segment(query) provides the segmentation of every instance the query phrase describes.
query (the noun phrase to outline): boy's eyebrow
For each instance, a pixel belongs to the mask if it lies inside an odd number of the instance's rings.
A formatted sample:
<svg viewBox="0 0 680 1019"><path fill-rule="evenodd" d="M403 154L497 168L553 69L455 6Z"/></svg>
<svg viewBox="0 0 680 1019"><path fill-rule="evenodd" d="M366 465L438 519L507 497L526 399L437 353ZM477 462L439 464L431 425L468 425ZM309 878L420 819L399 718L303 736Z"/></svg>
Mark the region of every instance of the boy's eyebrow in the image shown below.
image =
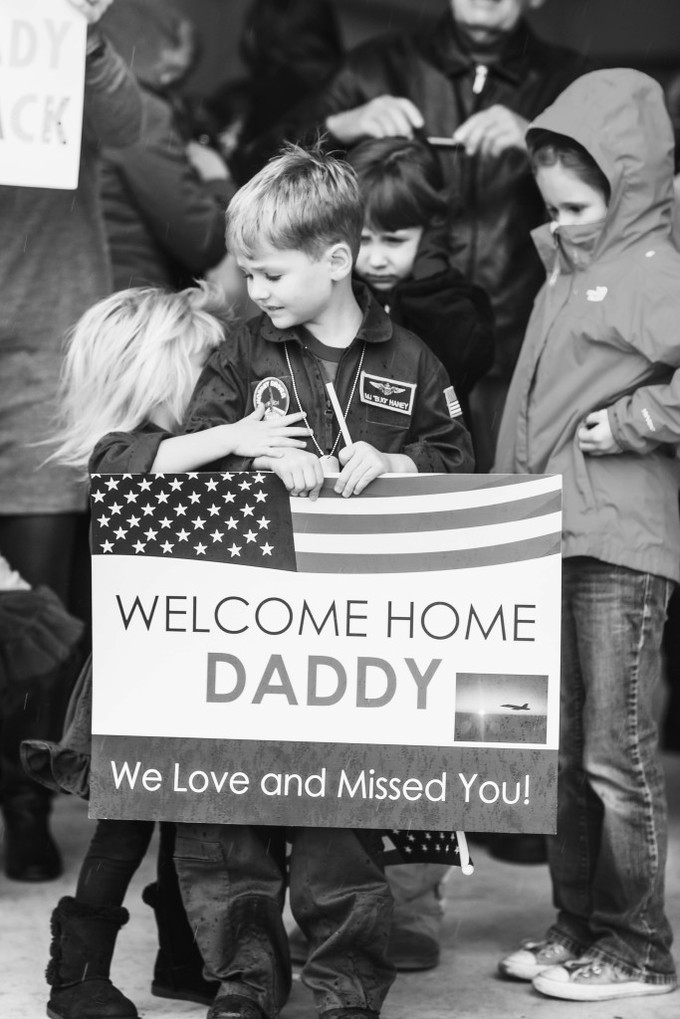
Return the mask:
<svg viewBox="0 0 680 1019"><path fill-rule="evenodd" d="M267 264L268 259L265 257L258 260L257 257L244 253L235 255L237 264L242 265L244 261L253 266L258 266L263 264Z"/></svg>
<svg viewBox="0 0 680 1019"><path fill-rule="evenodd" d="M237 260L237 266L242 269L248 271L257 271L275 274L283 272L283 267L278 266L275 259L265 259L258 261L249 259L247 265L244 265Z"/></svg>

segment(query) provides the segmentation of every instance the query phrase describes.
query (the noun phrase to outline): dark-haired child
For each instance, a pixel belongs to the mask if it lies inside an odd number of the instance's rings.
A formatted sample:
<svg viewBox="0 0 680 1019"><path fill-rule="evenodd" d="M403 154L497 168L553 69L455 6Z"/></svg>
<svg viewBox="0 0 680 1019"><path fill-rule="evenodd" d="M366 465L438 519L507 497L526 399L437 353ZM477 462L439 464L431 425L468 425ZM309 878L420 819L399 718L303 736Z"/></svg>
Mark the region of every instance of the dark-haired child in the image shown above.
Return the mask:
<svg viewBox="0 0 680 1019"><path fill-rule="evenodd" d="M365 208L365 219L355 271L395 322L415 332L443 363L467 421L467 397L476 382L492 366L494 341L492 313L488 297L482 289L469 283L449 262L449 207L440 166L434 150L419 140L395 137L366 140L353 148L345 158L356 172Z"/></svg>
<svg viewBox="0 0 680 1019"><path fill-rule="evenodd" d="M421 141L399 137L369 139L355 146L345 157L356 173L365 209L361 243L353 274L364 283L394 321L417 333L444 365L457 398L456 411L468 421L467 396L477 380L490 368L493 358L493 328L491 308L484 290L471 284L448 262L449 206L436 153ZM390 958L399 970L427 970L437 965L440 953L440 934L443 911L443 881L449 868L435 863L396 865L386 871L395 902L389 949Z"/></svg>
<svg viewBox="0 0 680 1019"><path fill-rule="evenodd" d="M527 135L535 176L553 223L533 235L547 270L547 281L538 296L507 399L495 467L498 472L562 474L564 486L562 626L562 672L557 833L549 842L549 861L557 918L545 935L503 958L499 968L505 976L533 981L534 989L551 997L587 1001L666 993L678 982L671 950L672 933L664 908L667 812L654 713L654 693L661 674L661 641L668 599L680 576L680 524L677 501L680 466L673 452L680 439L679 373L680 255L670 239L673 196L673 134L659 84L634 70L615 69L588 74L574 83L534 122Z"/></svg>

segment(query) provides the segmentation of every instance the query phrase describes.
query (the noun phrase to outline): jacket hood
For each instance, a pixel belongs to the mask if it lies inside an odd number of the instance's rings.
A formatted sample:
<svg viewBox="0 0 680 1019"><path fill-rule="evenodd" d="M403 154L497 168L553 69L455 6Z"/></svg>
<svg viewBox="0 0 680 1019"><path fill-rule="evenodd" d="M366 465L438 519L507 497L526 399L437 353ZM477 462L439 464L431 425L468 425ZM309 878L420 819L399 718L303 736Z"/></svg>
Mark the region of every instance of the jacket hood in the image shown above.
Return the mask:
<svg viewBox="0 0 680 1019"><path fill-rule="evenodd" d="M535 119L528 129L527 138L530 145L532 133L537 130L548 130L575 140L588 151L605 175L610 185L611 195L605 222L594 253L598 255L627 247L639 241L652 239L652 235L670 234L673 197L674 144L673 130L660 85L649 76L631 69L615 68L588 73L579 78L564 90L554 103Z"/></svg>

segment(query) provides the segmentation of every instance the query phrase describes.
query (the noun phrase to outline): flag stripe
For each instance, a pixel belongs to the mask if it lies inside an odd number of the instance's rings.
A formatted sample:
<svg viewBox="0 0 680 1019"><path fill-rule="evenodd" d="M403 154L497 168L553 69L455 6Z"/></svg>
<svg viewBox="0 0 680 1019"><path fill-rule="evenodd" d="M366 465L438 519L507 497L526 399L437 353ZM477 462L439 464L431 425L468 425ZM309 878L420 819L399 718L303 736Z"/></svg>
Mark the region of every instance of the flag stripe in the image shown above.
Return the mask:
<svg viewBox="0 0 680 1019"><path fill-rule="evenodd" d="M381 498L394 493L394 480L398 479L399 489L407 494L411 488L418 494L439 494L452 491L459 492L476 492L499 488L510 488L529 485L537 491L560 491L562 478L558 475L543 475L539 476L514 474L458 474L454 475L419 473L417 474L388 474L375 479L361 495L361 500ZM323 487L332 491L335 479L327 479Z"/></svg>
<svg viewBox="0 0 680 1019"><path fill-rule="evenodd" d="M493 505L523 500L538 495L561 491L561 480L557 477L529 479L521 477L510 484L498 484L481 489L458 484L459 479L467 480L467 476L456 476L456 490L451 491L451 476L398 475L388 479L376 479L358 498L344 499L333 492L334 479L326 479L323 488L324 498L312 502L307 498L291 497L290 502L294 516L307 515L330 515L339 513L339 499L345 512L384 515L394 513L407 513L422 514L425 504L428 511L459 509ZM430 482L448 480L449 489L443 485L431 486ZM423 485L412 486L409 482L423 480ZM415 495L407 494L412 487L417 491ZM400 495L394 496L395 489L399 490Z"/></svg>
<svg viewBox="0 0 680 1019"><path fill-rule="evenodd" d="M560 534L561 518L559 512L535 518L487 526L448 530L413 530L395 540L395 536L377 529L372 533L348 534L329 532L325 534L296 532L294 538L296 555L305 552L354 555L379 554L391 555L406 550L410 553L421 553L455 551L464 548L482 548L489 545L506 544L549 534Z"/></svg>
<svg viewBox="0 0 680 1019"><path fill-rule="evenodd" d="M335 574L393 574L451 570L500 565L531 560L559 554L561 547L561 535L557 532L533 538L485 548L465 548L443 552L391 554L354 556L345 554L297 553L298 567L299 572Z"/></svg>
<svg viewBox="0 0 680 1019"><path fill-rule="evenodd" d="M348 533L357 534L374 532L378 526L382 534L412 532L416 526L419 531L469 528L539 517L543 515L558 513L561 507L560 493L548 493L512 502L435 512L420 512L414 520L414 513L396 513L379 518L375 513L349 512L330 514L318 514L292 511L296 532L305 534L322 533Z"/></svg>

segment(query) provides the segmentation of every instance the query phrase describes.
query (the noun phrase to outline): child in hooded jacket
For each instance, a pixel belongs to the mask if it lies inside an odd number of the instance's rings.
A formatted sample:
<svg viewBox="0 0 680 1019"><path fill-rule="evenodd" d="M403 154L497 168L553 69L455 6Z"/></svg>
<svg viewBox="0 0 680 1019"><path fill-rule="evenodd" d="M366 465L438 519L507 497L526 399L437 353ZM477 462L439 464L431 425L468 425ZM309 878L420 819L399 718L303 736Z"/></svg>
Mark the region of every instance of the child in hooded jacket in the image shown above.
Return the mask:
<svg viewBox="0 0 680 1019"><path fill-rule="evenodd" d="M562 474L564 486L562 668L557 834L549 840L549 861L557 918L543 938L526 943L499 963L502 975L532 981L535 989L550 997L587 1001L666 993L676 988L676 973L671 951L672 933L664 908L667 812L653 706L653 693L661 673L661 640L669 595L680 578L680 524L677 499L680 465L673 452L680 438L680 286L680 255L672 243L673 133L658 83L628 68L594 72L576 81L531 126L526 137L536 178L552 221L533 235L549 277L537 299L506 404L495 463L496 472Z"/></svg>

